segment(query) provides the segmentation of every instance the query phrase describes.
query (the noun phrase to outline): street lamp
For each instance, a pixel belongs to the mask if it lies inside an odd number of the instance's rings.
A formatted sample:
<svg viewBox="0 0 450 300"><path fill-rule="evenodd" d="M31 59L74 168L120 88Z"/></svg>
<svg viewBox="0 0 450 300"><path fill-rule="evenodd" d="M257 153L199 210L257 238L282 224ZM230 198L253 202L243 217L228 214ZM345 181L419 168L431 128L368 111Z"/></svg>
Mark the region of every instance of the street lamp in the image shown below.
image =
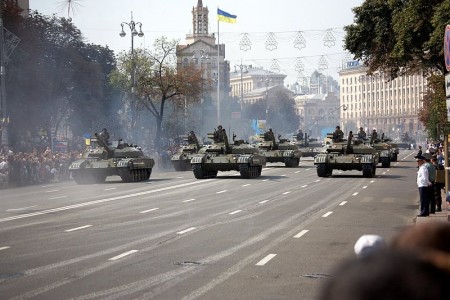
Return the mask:
<svg viewBox="0 0 450 300"><path fill-rule="evenodd" d="M240 99L241 105L241 109L244 102L243 97L243 73L247 73L250 66L248 65L243 65L241 59L241 64L236 66L236 65L234 66L235 70L236 73L238 68L240 71L240 95L241 101Z"/></svg>
<svg viewBox="0 0 450 300"><path fill-rule="evenodd" d="M262 82L263 80L266 88L266 121L266 130L268 127L268 116L269 110L268 99L269 101L268 94L268 89L269 85L272 80L270 76L267 75L265 78L266 79L261 79Z"/></svg>
<svg viewBox="0 0 450 300"><path fill-rule="evenodd" d="M203 131L205 116L204 118L205 113L204 88L205 86L204 81L204 77L205 69L203 69L203 62L209 60L209 52L206 48L203 48L199 49L194 49L193 52L192 61L193 59L197 65L198 60L199 62L200 60L201 76L201 80L202 84L201 91L201 112L202 110L201 117L201 121L202 133Z"/></svg>
<svg viewBox="0 0 450 300"><path fill-rule="evenodd" d="M134 22L133 19L133 15L131 12L131 20L129 23L125 22L122 22L121 25L122 29L120 33L120 37L124 37L126 36L126 32L124 30L124 25L128 26L131 32L131 50L132 62L131 83L131 89L132 93L134 92L135 84L135 67L134 46L134 37L136 36L141 37L145 36L142 30L142 23L140 22ZM136 25L139 26L139 33L136 29Z"/></svg>

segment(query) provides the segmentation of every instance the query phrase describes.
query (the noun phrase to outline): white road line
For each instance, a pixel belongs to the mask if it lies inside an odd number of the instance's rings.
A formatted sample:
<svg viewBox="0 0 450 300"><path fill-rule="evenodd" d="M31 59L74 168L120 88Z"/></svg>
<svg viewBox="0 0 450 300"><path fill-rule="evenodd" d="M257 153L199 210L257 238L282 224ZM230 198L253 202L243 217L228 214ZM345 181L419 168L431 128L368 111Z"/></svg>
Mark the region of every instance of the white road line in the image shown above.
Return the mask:
<svg viewBox="0 0 450 300"><path fill-rule="evenodd" d="M197 199L192 198L194 199L188 199L181 202L185 203L190 202L192 201L195 201Z"/></svg>
<svg viewBox="0 0 450 300"><path fill-rule="evenodd" d="M389 169L385 170L388 172L391 170Z"/></svg>
<svg viewBox="0 0 450 300"><path fill-rule="evenodd" d="M158 210L160 208L153 208L151 209L146 210L139 212L141 213L145 213Z"/></svg>
<svg viewBox="0 0 450 300"><path fill-rule="evenodd" d="M309 169L311 168L308 168L304 170L308 171L311 170Z"/></svg>
<svg viewBox="0 0 450 300"><path fill-rule="evenodd" d="M113 190L118 189L114 187L111 188L105 188L104 191Z"/></svg>
<svg viewBox="0 0 450 300"><path fill-rule="evenodd" d="M67 206L41 211L9 217L0 219L0 223L3 222L19 219L31 217L41 215L78 208L107 202L124 199L145 195L152 194L158 192L175 189L176 188L188 186L211 181L211 179L208 179L200 181L195 181L178 185L161 188L148 191L141 192L125 195L109 198L102 199L86 202L81 203L73 205Z"/></svg>
<svg viewBox="0 0 450 300"><path fill-rule="evenodd" d="M300 173L300 171L296 171L293 173Z"/></svg>
<svg viewBox="0 0 450 300"><path fill-rule="evenodd" d="M252 185L250 184L246 184L242 185L242 187L246 187Z"/></svg>
<svg viewBox="0 0 450 300"><path fill-rule="evenodd" d="M263 179L265 180L261 180L264 182L270 180L268 179Z"/></svg>
<svg viewBox="0 0 450 300"><path fill-rule="evenodd" d="M236 214L242 211L243 210L238 210L228 213L231 215Z"/></svg>
<svg viewBox="0 0 450 300"><path fill-rule="evenodd" d="M113 257L107 260L114 261L124 257L134 253L139 251L137 250L131 250L129 251L124 253L117 256Z"/></svg>
<svg viewBox="0 0 450 300"><path fill-rule="evenodd" d="M362 189L365 189L369 186L363 186Z"/></svg>
<svg viewBox="0 0 450 300"><path fill-rule="evenodd" d="M300 186L303 188L307 187L309 185L302 185L304 186Z"/></svg>
<svg viewBox="0 0 450 300"><path fill-rule="evenodd" d="M64 231L66 232L70 232L86 228L93 226L91 225L87 225L79 227L66 230Z"/></svg>
<svg viewBox="0 0 450 300"><path fill-rule="evenodd" d="M286 195L292 192L288 191L286 192L284 192L283 195Z"/></svg>
<svg viewBox="0 0 450 300"><path fill-rule="evenodd" d="M370 183L374 183L376 181L372 180L371 179Z"/></svg>
<svg viewBox="0 0 450 300"><path fill-rule="evenodd" d="M279 176L285 177L288 175L283 174Z"/></svg>
<svg viewBox="0 0 450 300"><path fill-rule="evenodd" d="M180 179L184 178L185 177L179 176L175 178Z"/></svg>
<svg viewBox="0 0 450 300"><path fill-rule="evenodd" d="M0 252L1 250L5 250L11 247L9 246L2 246L4 247L0 247Z"/></svg>
<svg viewBox="0 0 450 300"><path fill-rule="evenodd" d="M320 182L320 179L316 179L318 180L315 180L315 182Z"/></svg>
<svg viewBox="0 0 450 300"><path fill-rule="evenodd" d="M216 192L216 194L219 194L227 192L227 190L224 190Z"/></svg>
<svg viewBox="0 0 450 300"><path fill-rule="evenodd" d="M52 187L55 185L45 185L40 187L42 187L43 188Z"/></svg>
<svg viewBox="0 0 450 300"><path fill-rule="evenodd" d="M150 184L154 183L150 181L145 184Z"/></svg>
<svg viewBox="0 0 450 300"><path fill-rule="evenodd" d="M351 195L355 196L358 195L358 192L356 192Z"/></svg>
<svg viewBox="0 0 450 300"><path fill-rule="evenodd" d="M48 200L52 200L57 199L65 198L68 196L56 196L58 197L54 197L48 198Z"/></svg>
<svg viewBox="0 0 450 300"><path fill-rule="evenodd" d="M269 200L264 200L262 201L258 202L261 204L263 204L269 202Z"/></svg>
<svg viewBox="0 0 450 300"><path fill-rule="evenodd" d="M331 212L328 212L321 216L325 218L332 214L334 212L329 211Z"/></svg>
<svg viewBox="0 0 450 300"><path fill-rule="evenodd" d="M188 228L182 231L176 233L180 235L196 229L196 227L191 227L189 228Z"/></svg>
<svg viewBox="0 0 450 300"><path fill-rule="evenodd" d="M343 201L338 205L341 206L342 206L346 204L347 202L348 201Z"/></svg>
<svg viewBox="0 0 450 300"><path fill-rule="evenodd" d="M19 208L13 209L8 209L5 211L16 211L23 210L37 206L35 205L32 206Z"/></svg>
<svg viewBox="0 0 450 300"><path fill-rule="evenodd" d="M49 190L45 192L50 193L51 193L59 191L60 190Z"/></svg>
<svg viewBox="0 0 450 300"><path fill-rule="evenodd" d="M257 263L256 262L256 266L262 266L264 265L276 256L278 254L270 254L268 255Z"/></svg>
<svg viewBox="0 0 450 300"><path fill-rule="evenodd" d="M302 231L295 235L293 238L300 238L301 237L309 231L310 230L302 230Z"/></svg>

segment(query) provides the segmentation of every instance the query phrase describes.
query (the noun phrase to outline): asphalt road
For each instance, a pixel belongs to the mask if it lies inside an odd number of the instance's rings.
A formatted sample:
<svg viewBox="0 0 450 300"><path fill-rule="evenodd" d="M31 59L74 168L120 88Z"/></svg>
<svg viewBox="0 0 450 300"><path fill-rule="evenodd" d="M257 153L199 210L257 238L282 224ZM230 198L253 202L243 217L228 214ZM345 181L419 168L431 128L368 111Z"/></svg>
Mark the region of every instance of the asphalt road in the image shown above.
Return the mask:
<svg viewBox="0 0 450 300"><path fill-rule="evenodd" d="M415 183L416 169L412 151L401 151L398 163L393 163L389 169L378 168L376 178L365 178L357 171L335 172L331 178L318 178L312 160L303 159L299 168L288 168L272 163L263 169L261 178L242 180L236 172L222 172L216 179L196 180L191 172L153 172L150 181L138 183L121 183L118 178L109 178L105 184L80 185L70 182L0 190L0 299L315 299L334 266L344 258L353 255L354 242L363 234L378 234L388 240L401 229L412 224L417 211L418 194Z"/></svg>

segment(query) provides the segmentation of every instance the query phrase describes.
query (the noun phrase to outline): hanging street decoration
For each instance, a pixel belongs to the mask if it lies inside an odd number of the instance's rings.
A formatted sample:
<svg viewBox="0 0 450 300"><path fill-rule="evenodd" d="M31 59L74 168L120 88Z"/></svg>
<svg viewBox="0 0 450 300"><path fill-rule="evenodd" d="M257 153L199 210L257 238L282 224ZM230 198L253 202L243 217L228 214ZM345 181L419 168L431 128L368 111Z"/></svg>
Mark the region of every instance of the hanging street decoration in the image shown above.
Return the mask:
<svg viewBox="0 0 450 300"><path fill-rule="evenodd" d="M319 63L318 68L321 72L322 71L326 69L328 69L328 63L325 57L325 56L322 55L320 59L319 58Z"/></svg>
<svg viewBox="0 0 450 300"><path fill-rule="evenodd" d="M245 51L251 50L252 43L249 38L248 35L248 33L244 33L242 38L239 44L240 46L240 50Z"/></svg>
<svg viewBox="0 0 450 300"><path fill-rule="evenodd" d="M269 32L268 35L267 39L265 43L265 48L270 51L277 49L278 45L278 43L276 39L275 34L273 32Z"/></svg>
<svg viewBox="0 0 450 300"><path fill-rule="evenodd" d="M298 31L294 41L294 47L300 50L306 47L306 41L301 31Z"/></svg>

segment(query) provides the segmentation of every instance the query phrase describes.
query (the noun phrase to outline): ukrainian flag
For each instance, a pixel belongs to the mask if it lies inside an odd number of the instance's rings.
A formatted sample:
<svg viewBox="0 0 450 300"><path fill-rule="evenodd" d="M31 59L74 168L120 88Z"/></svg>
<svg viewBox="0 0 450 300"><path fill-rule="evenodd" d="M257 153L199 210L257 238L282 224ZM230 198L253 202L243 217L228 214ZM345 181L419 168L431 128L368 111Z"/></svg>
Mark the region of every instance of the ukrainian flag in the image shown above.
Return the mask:
<svg viewBox="0 0 450 300"><path fill-rule="evenodd" d="M236 15L232 15L222 10L218 9L217 10L217 19L220 21L230 23L236 23L236 19L237 17Z"/></svg>

